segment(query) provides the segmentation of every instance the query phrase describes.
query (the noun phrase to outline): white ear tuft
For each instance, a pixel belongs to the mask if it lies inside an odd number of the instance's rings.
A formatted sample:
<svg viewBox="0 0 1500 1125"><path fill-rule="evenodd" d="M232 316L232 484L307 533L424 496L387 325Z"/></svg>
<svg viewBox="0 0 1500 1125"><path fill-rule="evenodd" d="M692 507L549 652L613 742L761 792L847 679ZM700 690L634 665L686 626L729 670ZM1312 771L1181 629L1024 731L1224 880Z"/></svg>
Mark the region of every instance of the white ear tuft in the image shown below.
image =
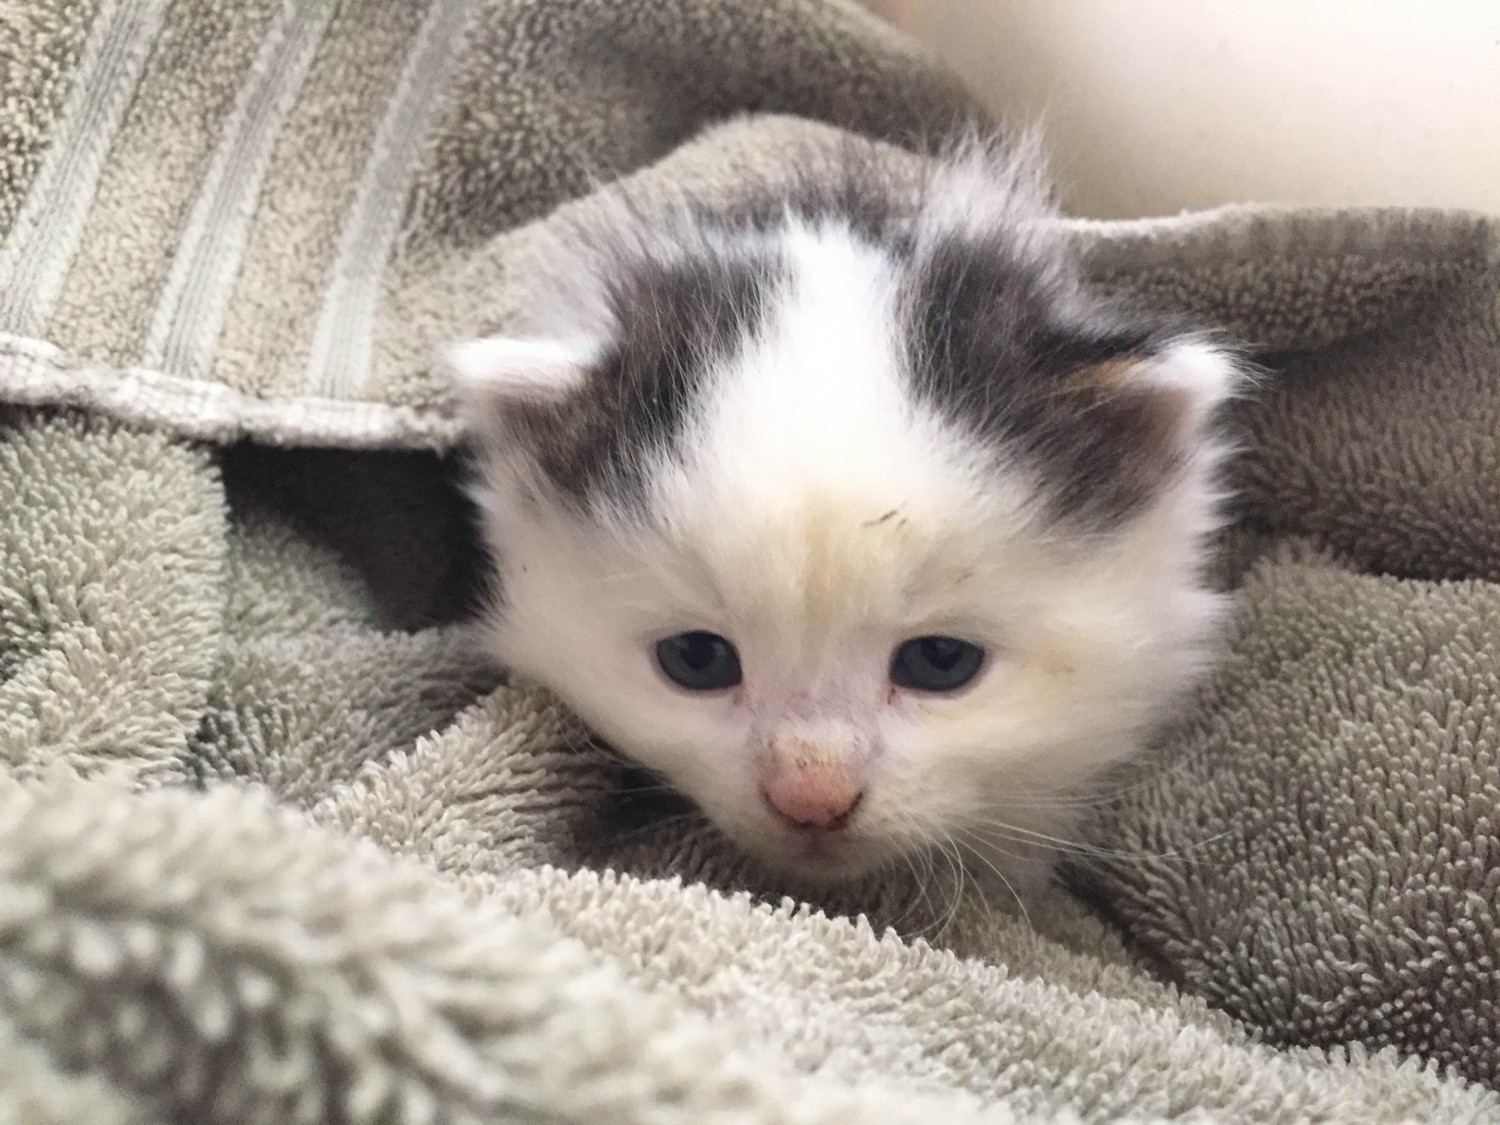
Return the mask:
<svg viewBox="0 0 1500 1125"><path fill-rule="evenodd" d="M597 358L598 346L585 342L538 338L489 337L454 345L445 354L446 363L467 396L478 402L543 402L560 400L583 383L589 366Z"/></svg>
<svg viewBox="0 0 1500 1125"><path fill-rule="evenodd" d="M1188 338L1170 344L1158 357L1147 365L1148 379L1154 385L1183 393L1191 407L1191 419L1194 424L1202 424L1221 404L1246 390L1249 381L1245 370L1231 352L1200 339Z"/></svg>

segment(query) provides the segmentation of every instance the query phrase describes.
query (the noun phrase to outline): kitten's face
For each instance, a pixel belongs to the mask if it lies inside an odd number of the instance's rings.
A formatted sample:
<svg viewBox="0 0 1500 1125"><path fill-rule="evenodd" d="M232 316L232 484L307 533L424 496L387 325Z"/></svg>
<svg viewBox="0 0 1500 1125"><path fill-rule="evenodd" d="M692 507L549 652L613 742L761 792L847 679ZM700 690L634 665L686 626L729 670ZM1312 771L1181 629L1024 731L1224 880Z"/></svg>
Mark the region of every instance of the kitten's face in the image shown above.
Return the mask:
<svg viewBox="0 0 1500 1125"><path fill-rule="evenodd" d="M1193 678L1216 603L1197 578L1201 539L1212 523L1211 458L1200 424L1228 381L1227 361L1197 343L1073 338L1048 323L1050 293L1023 292L1026 268L1011 259L942 261L943 245L892 248L837 223L795 223L697 258L659 260L611 291L611 321L587 343L488 341L461 352L458 365L501 397L478 394L483 509L504 592L489 633L503 663L558 692L604 738L696 801L721 829L753 853L817 879L851 876L937 843L1023 875L1043 836L1066 830L1069 795L1138 748L1144 733Z"/></svg>
<svg viewBox="0 0 1500 1125"><path fill-rule="evenodd" d="M937 510L919 486L877 497L793 498L758 511L708 492L673 532L603 531L561 519L500 518L508 608L494 623L495 650L510 666L558 691L605 739L694 799L720 828L752 852L813 877L846 877L949 838L1015 873L1008 856L1031 855L1039 833L1066 832L1065 801L1100 770L1137 750L1142 732L1192 675L1212 602L1189 578L1192 560L1170 542L1181 514L1164 512L1111 545L1046 542L981 503ZM974 651L921 638L953 638Z"/></svg>

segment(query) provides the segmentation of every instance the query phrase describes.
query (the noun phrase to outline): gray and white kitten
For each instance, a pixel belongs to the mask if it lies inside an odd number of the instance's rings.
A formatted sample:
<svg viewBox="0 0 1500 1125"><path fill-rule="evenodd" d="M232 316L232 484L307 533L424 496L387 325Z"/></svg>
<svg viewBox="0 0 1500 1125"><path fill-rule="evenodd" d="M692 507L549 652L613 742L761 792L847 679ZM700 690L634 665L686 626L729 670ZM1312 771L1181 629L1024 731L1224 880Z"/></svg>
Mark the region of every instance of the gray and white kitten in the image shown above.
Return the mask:
<svg viewBox="0 0 1500 1125"><path fill-rule="evenodd" d="M969 144L937 160L916 186L852 147L774 185L746 185L741 203L636 207L621 196L605 216L557 240L527 336L462 343L449 357L464 386L478 460L481 513L500 579L485 636L510 670L551 688L605 739L695 801L725 834L762 858L816 880L848 877L934 845L976 853L1014 883L1043 877L1091 782L1132 755L1204 668L1221 603L1202 578L1206 537L1217 524L1215 409L1240 383L1233 357L1196 334L1109 305L1088 292L1030 156L1020 148Z"/></svg>

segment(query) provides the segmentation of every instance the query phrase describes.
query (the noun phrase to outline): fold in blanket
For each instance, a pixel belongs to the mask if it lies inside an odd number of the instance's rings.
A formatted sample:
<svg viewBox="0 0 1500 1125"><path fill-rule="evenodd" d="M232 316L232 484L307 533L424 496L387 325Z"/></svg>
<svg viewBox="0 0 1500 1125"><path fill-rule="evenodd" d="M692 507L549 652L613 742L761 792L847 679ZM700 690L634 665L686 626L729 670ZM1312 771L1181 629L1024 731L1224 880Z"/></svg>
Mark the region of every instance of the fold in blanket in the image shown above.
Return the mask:
<svg viewBox="0 0 1500 1125"><path fill-rule="evenodd" d="M1240 209L1133 224L1072 224L1097 284L1222 326L1249 342L1267 369L1261 393L1235 409L1237 520L1223 540L1223 579L1241 591L1225 666L1070 851L1058 893L1019 910L1001 888L938 863L812 896L734 854L692 811L644 787L548 697L510 686L474 657L462 629L482 571L452 449L460 436L430 354L447 337L504 325L557 207L595 207L595 184L629 176L642 194L733 192L745 168L776 169L790 148L872 137L895 163L974 113L958 86L900 40L850 7L781 0L167 3L163 0L48 0L0 8L0 545L0 1121L216 1121L1500 1121L1500 361L1500 222L1457 213Z"/></svg>

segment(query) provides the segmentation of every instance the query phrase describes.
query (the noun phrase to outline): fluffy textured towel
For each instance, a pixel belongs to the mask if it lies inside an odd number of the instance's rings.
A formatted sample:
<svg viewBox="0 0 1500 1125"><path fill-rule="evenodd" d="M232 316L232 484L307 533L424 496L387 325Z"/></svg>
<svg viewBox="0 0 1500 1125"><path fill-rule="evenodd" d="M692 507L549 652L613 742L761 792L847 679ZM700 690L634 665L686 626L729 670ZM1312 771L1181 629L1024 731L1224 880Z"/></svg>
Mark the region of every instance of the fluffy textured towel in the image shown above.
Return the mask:
<svg viewBox="0 0 1500 1125"><path fill-rule="evenodd" d="M1456 213L1230 211L1144 223L1075 226L1098 283L1218 322L1254 344L1268 371L1264 393L1238 410L1240 516L1224 543L1224 578L1243 591L1224 670L1070 851L1065 888L1021 914L998 887L935 863L815 899L736 858L693 814L643 789L547 698L498 684L462 639L478 561L449 451L458 436L430 351L439 340L505 323L557 205L593 206L593 183L630 175L644 199L692 182L713 192L839 130L912 145L972 112L955 84L855 9L786 0L342 0L0 0L0 469L0 1122L574 1121L579 1122L1500 1121L1500 324L1500 226ZM760 114L700 136L700 128L745 110Z"/></svg>

